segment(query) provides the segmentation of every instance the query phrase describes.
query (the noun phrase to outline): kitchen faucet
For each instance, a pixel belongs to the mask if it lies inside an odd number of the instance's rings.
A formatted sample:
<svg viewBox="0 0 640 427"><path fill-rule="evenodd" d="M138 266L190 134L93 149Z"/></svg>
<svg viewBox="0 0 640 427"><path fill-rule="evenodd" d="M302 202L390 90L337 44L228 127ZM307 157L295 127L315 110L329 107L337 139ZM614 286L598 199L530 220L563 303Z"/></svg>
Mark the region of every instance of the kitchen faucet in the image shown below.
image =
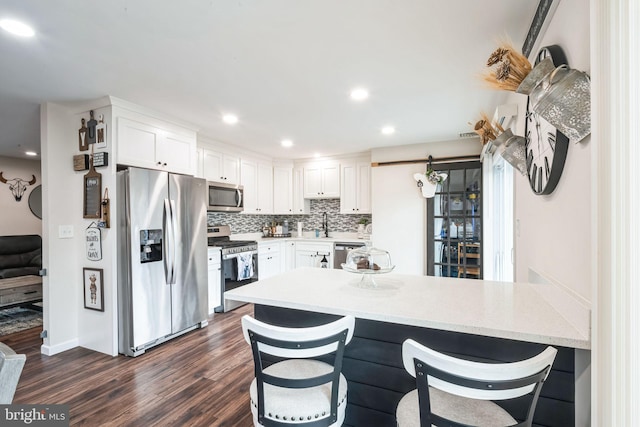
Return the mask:
<svg viewBox="0 0 640 427"><path fill-rule="evenodd" d="M327 213L323 211L322 227L324 231L325 237L329 237L328 234L328 224Z"/></svg>

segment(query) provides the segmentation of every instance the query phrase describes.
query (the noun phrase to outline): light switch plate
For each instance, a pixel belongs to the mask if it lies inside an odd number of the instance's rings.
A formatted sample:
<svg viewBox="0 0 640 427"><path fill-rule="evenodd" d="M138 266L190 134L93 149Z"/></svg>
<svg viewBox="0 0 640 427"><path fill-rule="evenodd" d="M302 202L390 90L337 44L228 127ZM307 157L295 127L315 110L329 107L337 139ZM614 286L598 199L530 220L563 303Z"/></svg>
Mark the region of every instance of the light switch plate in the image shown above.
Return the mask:
<svg viewBox="0 0 640 427"><path fill-rule="evenodd" d="M73 238L74 234L73 226L71 225L60 225L59 228L59 238L64 239Z"/></svg>

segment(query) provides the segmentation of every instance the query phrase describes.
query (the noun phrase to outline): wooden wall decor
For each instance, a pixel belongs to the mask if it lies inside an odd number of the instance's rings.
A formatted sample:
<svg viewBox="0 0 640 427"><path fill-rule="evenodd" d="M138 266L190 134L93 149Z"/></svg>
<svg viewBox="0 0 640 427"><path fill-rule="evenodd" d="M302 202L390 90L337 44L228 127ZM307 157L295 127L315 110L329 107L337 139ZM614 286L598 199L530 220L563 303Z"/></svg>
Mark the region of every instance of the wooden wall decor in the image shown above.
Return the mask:
<svg viewBox="0 0 640 427"><path fill-rule="evenodd" d="M87 137L86 139L88 144L95 144L96 142L96 127L98 123L95 119L93 110L91 110L90 113L90 118L88 122L87 123Z"/></svg>
<svg viewBox="0 0 640 427"><path fill-rule="evenodd" d="M107 147L106 138L106 125L104 122L104 117L101 113L98 117L98 123L96 126L96 143L95 145L96 149L104 149Z"/></svg>
<svg viewBox="0 0 640 427"><path fill-rule="evenodd" d="M102 187L101 174L94 169L92 157L90 160L90 170L84 175L83 217L86 218L97 219L101 218Z"/></svg>
<svg viewBox="0 0 640 427"><path fill-rule="evenodd" d="M79 141L78 139L79 147L79 151L88 151L87 134L86 120L83 117L81 120L81 127L78 131L79 135Z"/></svg>

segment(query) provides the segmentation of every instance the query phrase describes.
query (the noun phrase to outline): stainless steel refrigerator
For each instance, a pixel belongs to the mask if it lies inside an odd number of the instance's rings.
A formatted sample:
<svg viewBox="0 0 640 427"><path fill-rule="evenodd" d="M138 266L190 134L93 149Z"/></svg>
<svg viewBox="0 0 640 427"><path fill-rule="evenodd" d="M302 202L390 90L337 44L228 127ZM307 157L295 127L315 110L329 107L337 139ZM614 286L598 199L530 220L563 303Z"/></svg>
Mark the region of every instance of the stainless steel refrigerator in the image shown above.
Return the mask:
<svg viewBox="0 0 640 427"><path fill-rule="evenodd" d="M159 171L135 168L130 168L119 172L117 176L118 244L118 294L119 352L129 356L138 356L149 348L189 331L207 325L207 303L208 299L207 276L206 180Z"/></svg>

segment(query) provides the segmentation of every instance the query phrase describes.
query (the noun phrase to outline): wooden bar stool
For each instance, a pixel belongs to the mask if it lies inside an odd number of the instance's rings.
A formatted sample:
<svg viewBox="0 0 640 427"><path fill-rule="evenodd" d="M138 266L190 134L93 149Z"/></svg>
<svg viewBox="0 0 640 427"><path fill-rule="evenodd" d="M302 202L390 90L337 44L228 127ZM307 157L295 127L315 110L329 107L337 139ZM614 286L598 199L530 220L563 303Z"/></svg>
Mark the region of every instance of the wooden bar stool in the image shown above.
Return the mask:
<svg viewBox="0 0 640 427"><path fill-rule="evenodd" d="M399 402L396 413L398 427L417 427L446 426L462 427L477 426L497 427L502 426L531 426L540 390L551 368L557 352L555 348L549 347L534 357L519 362L490 364L464 360L441 354L408 338L403 344L403 363L406 370L416 378L417 389L406 394ZM490 400L503 400L523 396L532 393L526 420L518 422L508 412Z"/></svg>
<svg viewBox="0 0 640 427"><path fill-rule="evenodd" d="M289 328L274 326L257 320L245 315L242 319L243 335L252 348L255 368L255 377L250 387L251 409L255 426L276 427L296 425L310 427L340 427L344 420L347 401L347 381L341 372L344 349L353 336L355 321L354 316L347 316L325 325L306 328ZM313 359L333 354L333 364ZM279 360L275 363L267 365L274 357Z"/></svg>

